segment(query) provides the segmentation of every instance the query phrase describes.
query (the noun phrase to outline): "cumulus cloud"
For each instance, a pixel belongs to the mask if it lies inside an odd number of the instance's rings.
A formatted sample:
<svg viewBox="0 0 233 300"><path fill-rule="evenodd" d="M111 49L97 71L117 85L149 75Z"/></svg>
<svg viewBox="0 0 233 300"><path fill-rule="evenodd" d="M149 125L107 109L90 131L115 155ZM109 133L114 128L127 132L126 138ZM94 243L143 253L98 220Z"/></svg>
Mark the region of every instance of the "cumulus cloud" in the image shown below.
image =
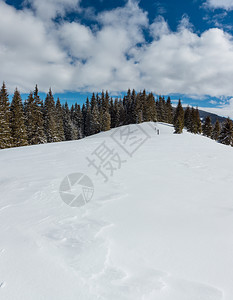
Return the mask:
<svg viewBox="0 0 233 300"><path fill-rule="evenodd" d="M51 84L56 89L62 91L65 85L69 83L73 71L65 52L61 50L59 46L52 36L47 32L43 23L40 19L35 18L30 11L17 11L12 7L0 1L0 26L2 29L0 35L0 76L2 80L6 81L8 86L11 91L17 86L23 91L27 91L32 88L36 82L40 83L42 90L47 89Z"/></svg>
<svg viewBox="0 0 233 300"><path fill-rule="evenodd" d="M89 40L88 49L85 50L86 58L85 63L79 62L76 71L75 82L79 83L80 88L98 91L102 89L109 89L115 91L122 89L126 90L131 86L135 86L140 74L134 63L134 53L138 43L144 43L145 41L142 29L148 25L147 14L140 9L137 4L130 2L124 7L99 14L98 19L101 26L100 30L89 35ZM77 47L74 54L77 60L80 56ZM78 39L74 36L74 40Z"/></svg>
<svg viewBox="0 0 233 300"><path fill-rule="evenodd" d="M17 10L11 6L0 0L0 27L5 29L0 32L0 79L5 80L11 92L17 85L21 91L28 92L37 83L41 91L47 91L50 85L56 93L67 90L89 92L107 89L113 92L123 91L133 87L137 90L146 89L160 94L179 93L195 95L206 94L214 96L225 95L233 95L233 40L231 35L226 33L222 29L212 28L199 35L195 32L186 15L181 20L176 32L171 31L166 21L160 16L155 19L153 23L149 24L147 12L143 11L135 1L130 1L123 7L100 13L95 18L97 25L94 29L77 21L70 22L64 19L58 24L51 19L57 14L65 14L66 9L79 6L79 1L45 0L56 7L51 14L44 19L38 9L36 13L30 9ZM145 38L145 31L152 37L149 43ZM43 1L29 0L39 6Z"/></svg>
<svg viewBox="0 0 233 300"><path fill-rule="evenodd" d="M205 32L200 36L194 33L187 28L184 28L177 32L171 32L161 37L159 41L154 41L150 44L145 46L137 55L138 65L142 75L142 82L148 90L152 87L160 93L176 93L199 94L219 95L228 94L233 94L232 82L231 78L233 74L233 69L231 65L233 62L233 48L232 37L219 29L211 29Z"/></svg>
<svg viewBox="0 0 233 300"><path fill-rule="evenodd" d="M214 9L218 9L221 8L227 10L232 10L233 8L233 0L207 0L205 4L206 6Z"/></svg>
<svg viewBox="0 0 233 300"><path fill-rule="evenodd" d="M216 114L220 116L227 117L231 117L229 118L233 119L233 98L230 98L228 102L224 104L219 107L210 107L212 108L204 107L200 107L200 109L208 112Z"/></svg>
<svg viewBox="0 0 233 300"><path fill-rule="evenodd" d="M150 32L151 36L155 39L158 39L164 35L166 35L170 33L170 31L169 27L167 23L161 15L154 20L153 24L151 24L150 28Z"/></svg>
<svg viewBox="0 0 233 300"><path fill-rule="evenodd" d="M25 0L24 3L31 6L37 16L44 20L54 19L57 15L62 16L64 16L67 11L72 11L80 9L79 4L82 0Z"/></svg>

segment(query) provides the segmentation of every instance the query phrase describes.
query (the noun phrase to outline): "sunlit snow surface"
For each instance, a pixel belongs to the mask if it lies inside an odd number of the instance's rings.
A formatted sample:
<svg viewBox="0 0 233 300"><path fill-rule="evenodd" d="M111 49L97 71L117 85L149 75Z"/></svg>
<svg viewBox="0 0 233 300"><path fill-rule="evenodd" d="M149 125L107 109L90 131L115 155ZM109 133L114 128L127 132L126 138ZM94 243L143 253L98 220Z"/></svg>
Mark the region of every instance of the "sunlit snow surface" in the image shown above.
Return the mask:
<svg viewBox="0 0 233 300"><path fill-rule="evenodd" d="M139 126L131 125L130 129L138 131L144 142L130 155L120 146L118 134L113 140L113 130L78 141L51 144L5 150L0 150L0 299L7 300L149 300L233 300L233 148L219 144L205 137L190 134L174 135L172 126L163 124L145 123ZM94 187L94 195L86 205L79 207L70 207L62 201L59 191L61 183L67 175L82 172L92 180ZM104 143L122 158L122 164L107 180L91 166L86 158L93 159L95 150ZM155 127L160 130L160 134L156 135Z"/></svg>

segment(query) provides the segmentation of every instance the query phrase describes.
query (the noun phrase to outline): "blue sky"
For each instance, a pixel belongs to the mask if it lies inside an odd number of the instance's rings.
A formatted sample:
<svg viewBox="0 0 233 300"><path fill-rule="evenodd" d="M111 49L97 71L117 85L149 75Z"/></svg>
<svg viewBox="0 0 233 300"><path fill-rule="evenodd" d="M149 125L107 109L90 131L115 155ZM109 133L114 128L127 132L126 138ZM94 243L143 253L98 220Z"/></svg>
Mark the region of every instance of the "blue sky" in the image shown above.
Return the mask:
<svg viewBox="0 0 233 300"><path fill-rule="evenodd" d="M24 98L37 83L43 97L51 86L55 96L72 103L77 100L80 104L92 92L99 92L108 89L112 96L121 94L129 88L139 90L145 89L156 94L171 95L174 104L179 97L186 103L199 106L220 114L233 116L233 102L231 98L233 94L233 0L195 0L187 1L175 0L148 1L122 0L112 1L100 0L34 0L0 0L0 27L5 29L0 31L0 79L5 82L11 94L17 85Z"/></svg>

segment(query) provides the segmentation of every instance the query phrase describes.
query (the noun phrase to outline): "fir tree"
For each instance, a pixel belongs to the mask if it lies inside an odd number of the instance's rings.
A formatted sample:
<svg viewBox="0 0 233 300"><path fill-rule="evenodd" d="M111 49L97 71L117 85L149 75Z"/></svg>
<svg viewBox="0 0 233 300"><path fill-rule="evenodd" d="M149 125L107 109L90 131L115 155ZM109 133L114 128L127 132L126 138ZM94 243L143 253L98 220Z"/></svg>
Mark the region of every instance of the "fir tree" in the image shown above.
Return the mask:
<svg viewBox="0 0 233 300"><path fill-rule="evenodd" d="M96 100L99 112L101 110L102 104L101 99L98 94L97 92L96 96Z"/></svg>
<svg viewBox="0 0 233 300"><path fill-rule="evenodd" d="M24 104L25 116L25 123L27 131L28 142L31 146L32 145L34 144L33 140L35 128L34 112L34 107L35 105L33 95L34 94L30 93L27 99Z"/></svg>
<svg viewBox="0 0 233 300"><path fill-rule="evenodd" d="M133 89L132 93L130 89L128 89L127 95L124 97L123 104L125 111L125 120L124 124L135 124L136 122L136 113L135 113L137 101L136 98L136 93L134 89ZM142 95L141 102L143 103L142 107L144 107L144 105L146 102L146 95L145 90Z"/></svg>
<svg viewBox="0 0 233 300"><path fill-rule="evenodd" d="M114 128L119 126L120 124L120 109L118 99L115 99L114 104L114 112L112 117L111 118L112 123L113 125L112 127Z"/></svg>
<svg viewBox="0 0 233 300"><path fill-rule="evenodd" d="M90 122L90 133L91 135L100 132L101 128L101 126L99 118L99 114L97 102L95 97L94 93L93 93L91 101L91 105Z"/></svg>
<svg viewBox="0 0 233 300"><path fill-rule="evenodd" d="M141 111L139 111L137 117L137 124L139 124L143 122L143 112Z"/></svg>
<svg viewBox="0 0 233 300"><path fill-rule="evenodd" d="M226 145L230 145L233 146L233 124L229 117L225 123L221 131L219 138L219 142Z"/></svg>
<svg viewBox="0 0 233 300"><path fill-rule="evenodd" d="M197 129L197 133L200 133L198 134L202 133L202 124L201 122L198 108L196 108L195 111L195 121Z"/></svg>
<svg viewBox="0 0 233 300"><path fill-rule="evenodd" d="M83 110L84 128L84 134L85 136L89 136L90 134L90 130L91 114L91 109L89 100L88 97L86 101L85 108Z"/></svg>
<svg viewBox="0 0 233 300"><path fill-rule="evenodd" d="M147 101L147 95L145 89L144 89L142 93L140 95L141 106L142 110L141 109L141 114L143 118L143 123L146 120L147 116L146 117L147 113L147 109L146 105Z"/></svg>
<svg viewBox="0 0 233 300"><path fill-rule="evenodd" d="M69 109L67 101L63 107L62 105L62 110L63 124L65 139L67 141L74 140L78 139L78 131L74 124L73 123L71 119L70 109Z"/></svg>
<svg viewBox="0 0 233 300"><path fill-rule="evenodd" d="M47 139L47 142L56 142L60 141L59 138L59 134L57 124L56 116L56 112L55 103L51 88L50 88L45 100L44 109L44 126Z"/></svg>
<svg viewBox="0 0 233 300"><path fill-rule="evenodd" d="M153 94L154 93L150 93L147 98L146 105L145 103L146 107L144 111L145 111L145 121L151 121L156 122L157 120L157 113L155 101Z"/></svg>
<svg viewBox="0 0 233 300"><path fill-rule="evenodd" d="M136 96L135 111L135 123L138 124L143 122L143 105L142 100L141 93L138 93Z"/></svg>
<svg viewBox="0 0 233 300"><path fill-rule="evenodd" d="M110 112L111 122L111 128L114 128L115 126L114 120L115 122L114 117L114 112L115 114L114 109L114 105L113 98L111 97L110 101L109 114Z"/></svg>
<svg viewBox="0 0 233 300"><path fill-rule="evenodd" d="M126 113L124 108L122 99L120 97L119 101L118 106L119 104L119 113L120 117L119 118L119 126L126 124L124 123L125 121Z"/></svg>
<svg viewBox="0 0 233 300"><path fill-rule="evenodd" d="M192 133L197 134L198 132L197 124L196 119L196 112L194 107L191 108L190 119L190 126L188 130L189 131Z"/></svg>
<svg viewBox="0 0 233 300"><path fill-rule="evenodd" d="M72 123L74 119L75 110L74 106L72 103L70 110L70 116Z"/></svg>
<svg viewBox="0 0 233 300"><path fill-rule="evenodd" d="M212 126L211 119L208 115L205 119L205 121L202 127L202 131L204 136L211 137L212 133Z"/></svg>
<svg viewBox="0 0 233 300"><path fill-rule="evenodd" d="M97 107L98 106L95 106L92 111L91 113L90 120L90 133L91 135L100 132L101 126L101 124L99 122L99 113Z"/></svg>
<svg viewBox="0 0 233 300"><path fill-rule="evenodd" d="M13 142L11 134L10 123L10 107L7 90L6 89L6 88L4 81L1 89L0 92L0 149L2 149L11 147Z"/></svg>
<svg viewBox="0 0 233 300"><path fill-rule="evenodd" d="M107 131L111 129L111 117L109 113L110 112L105 111L103 115L103 119L102 128L103 131Z"/></svg>
<svg viewBox="0 0 233 300"><path fill-rule="evenodd" d="M136 122L136 110L137 96L135 91L133 88L131 95L131 102L130 115L131 113L130 122L131 124L135 124Z"/></svg>
<svg viewBox="0 0 233 300"><path fill-rule="evenodd" d="M57 98L56 105L56 112L57 128L57 136L59 141L65 141L64 127L63 122L63 113L62 106L60 102L60 100L61 99Z"/></svg>
<svg viewBox="0 0 233 300"><path fill-rule="evenodd" d="M218 141L219 139L220 134L221 130L219 120L217 119L214 127L212 133L211 138L214 140Z"/></svg>
<svg viewBox="0 0 233 300"><path fill-rule="evenodd" d="M181 117L179 117L175 120L174 129L175 127L175 132L173 133L180 134L181 134L183 129L183 121Z"/></svg>
<svg viewBox="0 0 233 300"><path fill-rule="evenodd" d="M103 113L108 112L109 112L109 95L107 90L105 94L104 91L102 91L101 98L102 109Z"/></svg>
<svg viewBox="0 0 233 300"><path fill-rule="evenodd" d="M75 126L77 129L77 135L78 133L77 138L79 139L83 138L83 121L81 109L79 104L75 103L74 111L73 122Z"/></svg>
<svg viewBox="0 0 233 300"><path fill-rule="evenodd" d="M123 104L125 111L126 115L125 122L123 123L127 124L130 124L132 120L132 104L131 95L131 91L129 88L126 96L124 96L123 100Z"/></svg>
<svg viewBox="0 0 233 300"><path fill-rule="evenodd" d="M182 133L184 125L184 111L180 100L179 99L178 105L177 105L175 113L173 122L175 129L175 133Z"/></svg>
<svg viewBox="0 0 233 300"><path fill-rule="evenodd" d="M191 121L192 123L191 114L191 110L189 106L187 106L186 110L185 108L184 119L184 128L185 126L187 130L190 131L191 131Z"/></svg>
<svg viewBox="0 0 233 300"><path fill-rule="evenodd" d="M91 112L94 108L95 107L97 106L98 109L98 106L95 94L93 92L92 97L90 102Z"/></svg>
<svg viewBox="0 0 233 300"><path fill-rule="evenodd" d="M42 144L47 142L46 136L44 130L44 126L43 111L43 101L40 99L37 84L36 86L33 94L35 107L34 108L34 116L36 125L35 127L34 136L32 140L33 143L36 144Z"/></svg>
<svg viewBox="0 0 233 300"><path fill-rule="evenodd" d="M159 100L156 101L156 105L158 120L160 122L167 122L166 105L165 98L161 96L159 96Z"/></svg>
<svg viewBox="0 0 233 300"><path fill-rule="evenodd" d="M81 112L82 114L82 125L83 135L85 138L85 126L86 112L86 107L84 103L82 106Z"/></svg>
<svg viewBox="0 0 233 300"><path fill-rule="evenodd" d="M34 93L30 93L27 99L24 104L25 116L26 120L25 122L27 130L28 142L31 145L46 143L46 137L44 131L43 120L43 116L41 108L41 101L38 95L38 89L36 85L36 87Z"/></svg>
<svg viewBox="0 0 233 300"><path fill-rule="evenodd" d="M166 114L167 118L166 122L170 124L174 123L173 122L173 108L172 106L170 97L168 97L166 103Z"/></svg>
<svg viewBox="0 0 233 300"><path fill-rule="evenodd" d="M19 92L16 88L11 104L10 109L11 114L10 117L10 123L12 134L13 142L13 146L15 147L24 146L28 145L27 137L27 133L25 123L25 116L24 114L22 100Z"/></svg>

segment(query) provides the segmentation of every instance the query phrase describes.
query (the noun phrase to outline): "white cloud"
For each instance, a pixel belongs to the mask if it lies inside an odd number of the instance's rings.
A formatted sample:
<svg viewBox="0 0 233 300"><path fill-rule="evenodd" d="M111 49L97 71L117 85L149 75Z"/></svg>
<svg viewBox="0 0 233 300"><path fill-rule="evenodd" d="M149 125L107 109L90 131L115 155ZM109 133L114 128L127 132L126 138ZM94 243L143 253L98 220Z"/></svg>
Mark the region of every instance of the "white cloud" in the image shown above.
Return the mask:
<svg viewBox="0 0 233 300"><path fill-rule="evenodd" d="M6 82L10 91L11 91L17 86L23 91L27 91L34 88L35 83L39 83L42 90L47 89L50 85L59 91L63 90L65 85L69 82L72 75L72 68L70 65L66 55L60 48L57 43L53 38L46 30L44 24L38 19L34 17L30 11L17 11L10 6L0 1L0 27L5 29L1 30L0 39L0 78Z"/></svg>
<svg viewBox="0 0 233 300"><path fill-rule="evenodd" d="M57 33L56 33L61 40L62 44L63 47L66 48L67 52L74 57L75 57L81 60L84 59L90 58L92 54L94 43L95 37L91 30L87 27L78 23L73 22L69 23L67 22L62 25Z"/></svg>
<svg viewBox="0 0 233 300"><path fill-rule="evenodd" d="M178 93L197 95L209 95L213 96L226 95L233 96L233 41L232 36L217 28L210 29L200 35L196 34L186 15L183 17L176 32L172 32L163 17L156 18L153 24L149 24L147 13L141 9L136 2L130 1L123 7L101 13L96 16L98 26L94 29L76 21L70 22L64 20L58 24L51 20L54 12L45 18L39 13L35 13L28 9L17 10L0 0L0 27L5 29L0 32L0 78L6 82L10 92L17 86L23 91L28 92L37 83L41 91L47 91L50 85L56 93L66 90L77 91L100 91L105 88L116 93L130 88L151 90L159 94ZM68 7L76 7L80 1L56 1L46 0L55 7L55 11L62 15ZM146 42L143 29L151 34L152 42ZM34 5L41 5L37 1L33 0Z"/></svg>
<svg viewBox="0 0 233 300"><path fill-rule="evenodd" d="M123 89L125 90L135 85L139 76L139 71L134 64L133 59L128 59L129 57L133 57L133 53L138 43L143 43L145 42L142 30L144 27L148 26L147 14L143 12L136 3L130 2L124 7L116 9L112 11L102 13L97 17L102 27L101 29L93 35L86 54L89 58L85 64L79 65L79 70L77 70L76 80L79 82L81 88L88 86L90 90L99 91L103 89L108 89L116 91Z"/></svg>
<svg viewBox="0 0 233 300"><path fill-rule="evenodd" d="M37 16L44 20L54 19L57 15L64 16L67 11L78 10L79 8L79 4L82 0L25 0L24 3L26 4L30 4L31 6L34 10Z"/></svg>
<svg viewBox="0 0 233 300"><path fill-rule="evenodd" d="M199 107L199 109L212 113L216 114L223 117L231 117L229 118L233 119L233 98L231 98L227 104L223 104L222 106L213 108L203 107Z"/></svg>
<svg viewBox="0 0 233 300"><path fill-rule="evenodd" d="M189 18L187 14L184 14L182 17L178 26L178 30L181 31L187 29L189 29L191 31L193 30L193 26L190 22Z"/></svg>
<svg viewBox="0 0 233 300"><path fill-rule="evenodd" d="M215 95L233 95L232 81L233 71L232 65L233 61L233 48L232 37L219 29L211 29L205 32L200 36L194 33L188 28L184 27L177 32L171 32L162 36L159 40L147 45L137 54L138 66L141 72L141 89L143 84L145 88L150 89L153 87L157 92L162 94L173 93L202 94Z"/></svg>
<svg viewBox="0 0 233 300"><path fill-rule="evenodd" d="M150 33L151 35L154 39L158 39L164 35L166 35L170 33L170 31L169 27L167 23L162 16L158 16L154 21L152 25L151 23L150 29Z"/></svg>
<svg viewBox="0 0 233 300"><path fill-rule="evenodd" d="M209 103L215 105L217 105L219 103L215 100L210 100Z"/></svg>
<svg viewBox="0 0 233 300"><path fill-rule="evenodd" d="M227 10L232 10L233 8L233 0L207 0L205 4L208 7L215 9L221 8Z"/></svg>

